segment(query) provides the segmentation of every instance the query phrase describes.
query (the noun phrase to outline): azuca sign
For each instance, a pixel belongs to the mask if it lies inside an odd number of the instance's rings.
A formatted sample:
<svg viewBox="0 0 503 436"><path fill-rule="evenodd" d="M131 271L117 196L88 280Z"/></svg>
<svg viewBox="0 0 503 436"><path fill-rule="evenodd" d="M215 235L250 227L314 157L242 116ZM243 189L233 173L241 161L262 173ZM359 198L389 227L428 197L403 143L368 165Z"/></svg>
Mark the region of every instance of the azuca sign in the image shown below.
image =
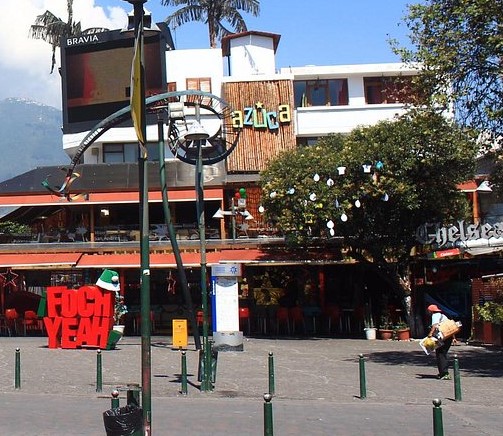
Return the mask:
<svg viewBox="0 0 503 436"><path fill-rule="evenodd" d="M461 242L476 240L480 239L503 238L503 222L495 223L491 224L487 223L481 224L466 224L464 220L459 220L456 225L440 227L440 224L425 224L419 227L416 232L416 240L423 245L435 244L439 247L446 246L454 246Z"/></svg>

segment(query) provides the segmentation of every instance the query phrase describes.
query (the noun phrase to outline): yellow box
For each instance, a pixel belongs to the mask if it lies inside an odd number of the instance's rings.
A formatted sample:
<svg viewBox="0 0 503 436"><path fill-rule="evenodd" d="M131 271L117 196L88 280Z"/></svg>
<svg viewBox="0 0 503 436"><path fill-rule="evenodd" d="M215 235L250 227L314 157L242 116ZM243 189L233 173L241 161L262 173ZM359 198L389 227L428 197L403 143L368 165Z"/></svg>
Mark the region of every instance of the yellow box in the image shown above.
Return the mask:
<svg viewBox="0 0 503 436"><path fill-rule="evenodd" d="M187 319L173 319L172 323L173 339L173 347L178 348L187 348L188 344L188 340Z"/></svg>

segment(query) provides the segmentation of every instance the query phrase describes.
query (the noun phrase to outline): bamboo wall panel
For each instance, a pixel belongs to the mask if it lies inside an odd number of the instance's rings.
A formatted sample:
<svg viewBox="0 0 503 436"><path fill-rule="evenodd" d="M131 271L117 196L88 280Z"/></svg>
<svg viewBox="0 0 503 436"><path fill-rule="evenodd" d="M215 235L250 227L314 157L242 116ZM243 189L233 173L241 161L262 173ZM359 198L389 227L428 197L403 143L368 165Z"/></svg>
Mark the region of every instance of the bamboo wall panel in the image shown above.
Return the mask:
<svg viewBox="0 0 503 436"><path fill-rule="evenodd" d="M223 83L222 94L224 99L235 111L242 111L247 107L254 107L258 103L262 103L264 109L268 111L277 111L279 106L285 104L289 105L291 122L280 125L278 129L271 130L266 127L260 128L249 126L243 126L236 148L227 159L227 171L231 173L242 172L259 172L266 168L268 161L282 152L296 148L296 141L294 127L294 116L293 83L289 80L276 80L272 81L242 82Z"/></svg>

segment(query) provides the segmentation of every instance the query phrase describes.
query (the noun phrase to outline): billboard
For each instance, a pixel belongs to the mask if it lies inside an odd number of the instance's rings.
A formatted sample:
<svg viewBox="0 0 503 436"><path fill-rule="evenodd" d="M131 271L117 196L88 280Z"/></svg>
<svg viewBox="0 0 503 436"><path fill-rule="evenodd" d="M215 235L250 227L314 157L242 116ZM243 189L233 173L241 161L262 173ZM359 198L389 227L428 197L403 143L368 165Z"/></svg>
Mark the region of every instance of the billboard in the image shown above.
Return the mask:
<svg viewBox="0 0 503 436"><path fill-rule="evenodd" d="M134 53L134 32L111 31L68 38L61 43L61 63L63 110L63 133L75 133L88 130L112 113L129 105L132 57ZM145 83L146 97L166 92L166 77L165 54L166 47L173 47L169 30L164 23L158 23L159 31L146 31L144 39Z"/></svg>

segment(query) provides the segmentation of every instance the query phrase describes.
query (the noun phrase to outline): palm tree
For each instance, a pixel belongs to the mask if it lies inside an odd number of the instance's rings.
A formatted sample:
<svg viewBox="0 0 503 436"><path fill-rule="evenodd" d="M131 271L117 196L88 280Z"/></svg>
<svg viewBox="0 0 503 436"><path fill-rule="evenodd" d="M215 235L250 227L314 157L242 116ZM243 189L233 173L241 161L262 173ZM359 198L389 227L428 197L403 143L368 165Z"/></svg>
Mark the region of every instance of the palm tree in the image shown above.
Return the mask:
<svg viewBox="0 0 503 436"><path fill-rule="evenodd" d="M237 32L247 31L247 27L242 16L239 12L240 10L258 17L260 10L259 0L161 0L162 5L167 6L184 6L169 16L165 20L168 25L172 24L175 28L188 22L195 21L205 22L208 26L210 45L211 48L216 48L217 40L221 40L222 37L233 32L224 27L222 23L224 21L228 22L233 29Z"/></svg>
<svg viewBox="0 0 503 436"><path fill-rule="evenodd" d="M52 74L56 63L56 55L55 57L56 48L60 46L60 42L62 38L84 34L89 34L101 32L109 30L105 28L90 28L82 31L80 22L74 23L73 20L73 0L67 0L68 19L66 23L60 18L56 17L53 13L48 10L41 15L37 16L35 23L30 27L29 37L35 39L41 39L52 45L52 61L50 74Z"/></svg>

